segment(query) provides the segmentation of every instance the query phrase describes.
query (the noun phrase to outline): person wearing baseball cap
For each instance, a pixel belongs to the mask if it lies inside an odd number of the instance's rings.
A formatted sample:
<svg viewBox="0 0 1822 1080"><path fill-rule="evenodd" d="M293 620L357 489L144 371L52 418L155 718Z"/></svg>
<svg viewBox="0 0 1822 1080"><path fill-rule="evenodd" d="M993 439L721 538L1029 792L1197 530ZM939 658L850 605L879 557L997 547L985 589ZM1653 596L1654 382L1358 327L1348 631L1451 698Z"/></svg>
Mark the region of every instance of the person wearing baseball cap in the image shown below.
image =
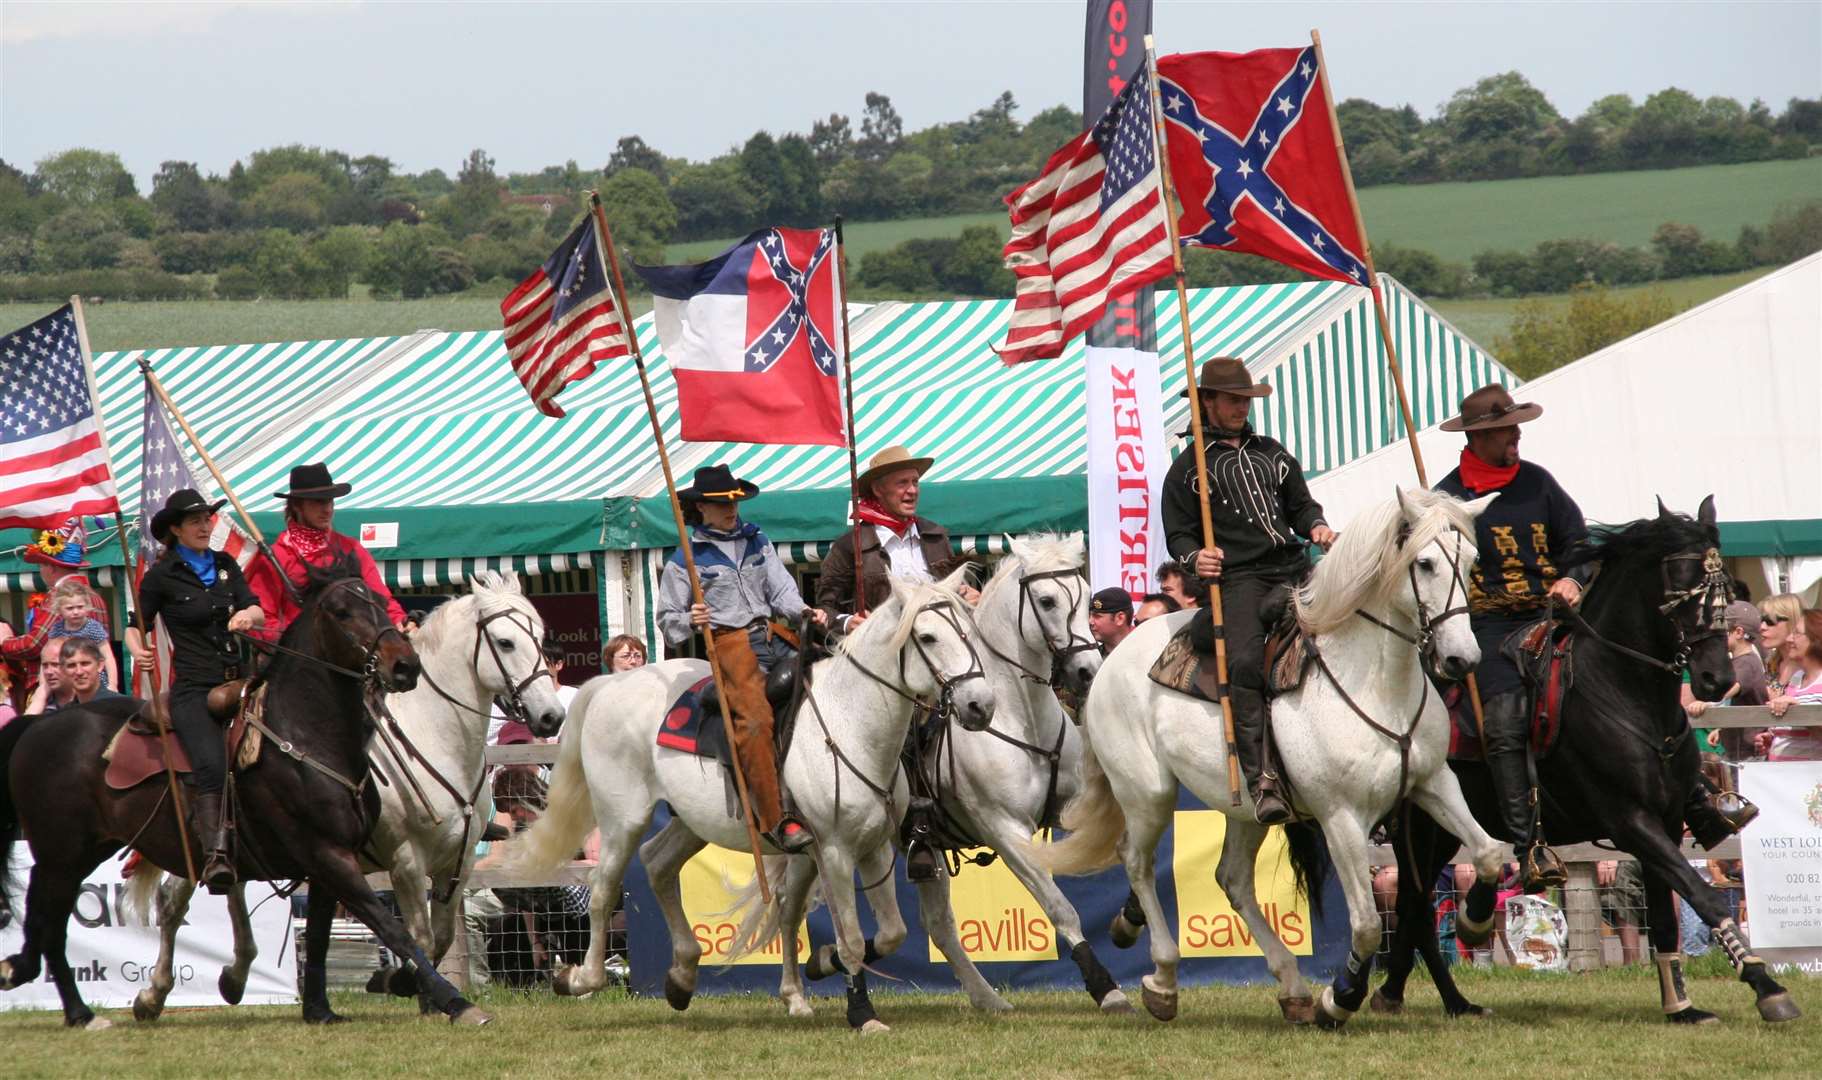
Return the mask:
<svg viewBox="0 0 1822 1080"><path fill-rule="evenodd" d="M1769 675L1758 647L1761 643L1763 615L1757 606L1747 601L1737 600L1728 604L1724 612L1727 641L1736 676L1733 688L1725 698L1725 704L1743 706L1765 705L1769 700ZM1750 754L1754 736L1758 729L1722 729L1716 733L1725 758L1736 760ZM1691 698L1683 707L1693 723L1716 704Z"/></svg>
<svg viewBox="0 0 1822 1080"><path fill-rule="evenodd" d="M1133 620L1134 608L1130 594L1123 588L1113 587L1100 590L1092 595L1089 610L1089 625L1091 633L1100 644L1103 654L1109 653L1130 634L1134 626Z"/></svg>

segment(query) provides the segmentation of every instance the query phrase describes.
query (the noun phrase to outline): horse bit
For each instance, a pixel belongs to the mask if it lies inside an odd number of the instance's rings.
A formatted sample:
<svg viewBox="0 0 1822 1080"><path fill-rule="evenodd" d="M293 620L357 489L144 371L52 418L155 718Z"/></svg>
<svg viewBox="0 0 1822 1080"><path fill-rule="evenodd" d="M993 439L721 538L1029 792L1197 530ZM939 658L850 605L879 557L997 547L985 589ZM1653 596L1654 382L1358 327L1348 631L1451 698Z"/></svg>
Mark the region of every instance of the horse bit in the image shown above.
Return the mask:
<svg viewBox="0 0 1822 1080"><path fill-rule="evenodd" d="M1005 655L983 638L983 644L987 651L1018 670L1021 678L1054 688L1062 681L1067 661L1077 654L1099 650L1099 645L1091 638L1078 638L1073 627L1073 615L1084 593L1067 583L1061 585L1069 599L1065 621L1066 642L1060 646L1053 642L1031 597L1030 586L1032 582L1048 579L1062 581L1067 578L1081 579L1079 573L1073 568L1023 574L1019 580L1019 603L1017 624L1020 638L1025 638L1025 615L1029 607L1037 622L1053 661L1050 674L1046 677L1027 668L1015 658Z"/></svg>

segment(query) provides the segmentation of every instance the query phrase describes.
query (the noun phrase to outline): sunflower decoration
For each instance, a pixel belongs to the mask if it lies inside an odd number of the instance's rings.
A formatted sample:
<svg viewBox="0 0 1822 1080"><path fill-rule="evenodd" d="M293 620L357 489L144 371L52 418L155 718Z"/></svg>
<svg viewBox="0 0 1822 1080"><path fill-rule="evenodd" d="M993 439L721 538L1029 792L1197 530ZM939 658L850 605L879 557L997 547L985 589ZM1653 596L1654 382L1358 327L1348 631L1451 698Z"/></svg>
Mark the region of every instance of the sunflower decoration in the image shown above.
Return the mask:
<svg viewBox="0 0 1822 1080"><path fill-rule="evenodd" d="M54 558L61 554L68 544L63 535L57 532L46 530L40 532L35 547L47 557Z"/></svg>

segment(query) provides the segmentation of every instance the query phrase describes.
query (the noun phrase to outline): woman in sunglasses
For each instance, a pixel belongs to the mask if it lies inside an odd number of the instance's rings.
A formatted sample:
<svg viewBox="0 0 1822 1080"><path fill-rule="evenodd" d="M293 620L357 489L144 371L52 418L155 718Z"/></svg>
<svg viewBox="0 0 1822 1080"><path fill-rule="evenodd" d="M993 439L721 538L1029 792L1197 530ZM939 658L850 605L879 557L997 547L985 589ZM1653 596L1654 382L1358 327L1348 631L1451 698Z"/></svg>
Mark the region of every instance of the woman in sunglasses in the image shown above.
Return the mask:
<svg viewBox="0 0 1822 1080"><path fill-rule="evenodd" d="M1760 646L1766 662L1769 695L1775 697L1788 685L1793 674L1801 669L1801 648L1787 648L1793 632L1801 630L1802 602L1796 595L1787 593L1770 596L1758 605L1762 613Z"/></svg>

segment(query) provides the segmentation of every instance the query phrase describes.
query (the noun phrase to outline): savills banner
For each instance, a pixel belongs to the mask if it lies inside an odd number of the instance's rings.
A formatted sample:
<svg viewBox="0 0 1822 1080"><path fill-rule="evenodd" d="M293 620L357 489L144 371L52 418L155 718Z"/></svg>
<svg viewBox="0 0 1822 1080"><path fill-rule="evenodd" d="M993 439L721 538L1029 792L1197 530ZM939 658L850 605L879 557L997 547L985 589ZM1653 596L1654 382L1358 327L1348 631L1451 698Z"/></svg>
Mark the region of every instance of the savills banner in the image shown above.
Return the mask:
<svg viewBox="0 0 1822 1080"><path fill-rule="evenodd" d="M1088 449L1086 470L1089 517L1090 583L1095 589L1120 586L1137 596L1151 590L1150 569L1166 556L1159 514L1159 493L1168 464L1160 401L1153 290L1149 287L1115 298L1106 315L1086 335ZM1085 48L1084 122L1092 124L1141 66L1144 37L1151 29L1151 0L1088 0Z"/></svg>

